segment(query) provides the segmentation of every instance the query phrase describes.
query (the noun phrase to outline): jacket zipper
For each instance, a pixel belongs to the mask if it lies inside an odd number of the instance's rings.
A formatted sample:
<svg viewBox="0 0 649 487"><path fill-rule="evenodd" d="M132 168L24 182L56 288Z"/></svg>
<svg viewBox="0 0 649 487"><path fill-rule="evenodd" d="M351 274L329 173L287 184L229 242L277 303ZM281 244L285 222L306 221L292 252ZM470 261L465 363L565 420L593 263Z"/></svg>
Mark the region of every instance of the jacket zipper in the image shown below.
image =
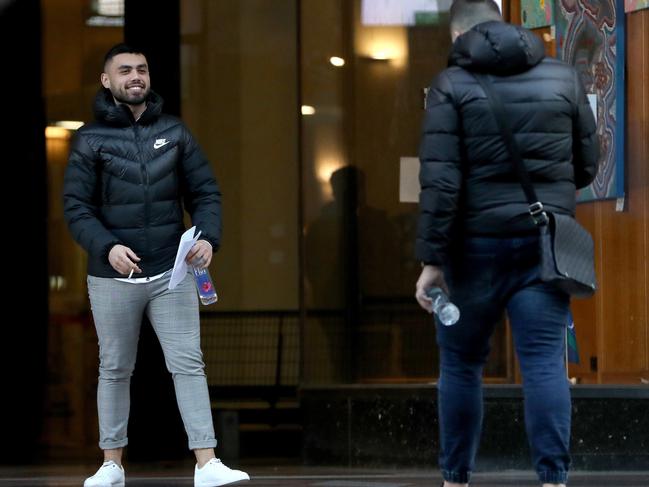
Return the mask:
<svg viewBox="0 0 649 487"><path fill-rule="evenodd" d="M139 134L140 131L136 121L133 127L134 127L134 131L137 150L138 148L138 157L140 164L141 175L144 188L145 218L145 224L144 228L145 238L145 247L147 256L151 253L149 225L150 220L151 206L149 190L149 176L147 168L142 155L143 153L142 149L143 149L140 139Z"/></svg>

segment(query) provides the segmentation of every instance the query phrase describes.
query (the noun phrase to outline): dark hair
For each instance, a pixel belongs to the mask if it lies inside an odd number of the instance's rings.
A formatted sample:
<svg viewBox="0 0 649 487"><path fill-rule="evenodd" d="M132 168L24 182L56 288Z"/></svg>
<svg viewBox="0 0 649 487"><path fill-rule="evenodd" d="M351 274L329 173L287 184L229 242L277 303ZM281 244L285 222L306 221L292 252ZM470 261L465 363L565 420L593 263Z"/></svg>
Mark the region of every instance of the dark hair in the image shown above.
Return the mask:
<svg viewBox="0 0 649 487"><path fill-rule="evenodd" d="M483 22L492 21L503 21L502 16L498 7L494 0L454 0L450 10L450 17L451 31L457 31L463 33L469 30L474 26Z"/></svg>
<svg viewBox="0 0 649 487"><path fill-rule="evenodd" d="M143 51L139 49L132 47L125 43L119 43L110 48L104 57L104 69L109 61L110 61L117 55L126 53L133 54L140 54L144 55Z"/></svg>

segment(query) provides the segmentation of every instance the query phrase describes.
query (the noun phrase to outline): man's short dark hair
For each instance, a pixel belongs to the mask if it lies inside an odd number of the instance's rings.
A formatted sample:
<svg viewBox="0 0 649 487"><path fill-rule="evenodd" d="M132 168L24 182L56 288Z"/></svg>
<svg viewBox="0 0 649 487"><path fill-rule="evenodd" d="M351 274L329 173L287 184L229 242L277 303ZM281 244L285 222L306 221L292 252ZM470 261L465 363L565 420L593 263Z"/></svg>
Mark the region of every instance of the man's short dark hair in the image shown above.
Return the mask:
<svg viewBox="0 0 649 487"><path fill-rule="evenodd" d="M474 26L481 23L489 21L503 21L498 5L492 0L454 0L450 10L450 16L451 32L456 31L463 33L468 31Z"/></svg>
<svg viewBox="0 0 649 487"><path fill-rule="evenodd" d="M145 55L142 50L131 46L125 43L119 43L110 48L104 57L104 63L103 65L105 70L107 64L117 55L126 53L131 54L140 54Z"/></svg>

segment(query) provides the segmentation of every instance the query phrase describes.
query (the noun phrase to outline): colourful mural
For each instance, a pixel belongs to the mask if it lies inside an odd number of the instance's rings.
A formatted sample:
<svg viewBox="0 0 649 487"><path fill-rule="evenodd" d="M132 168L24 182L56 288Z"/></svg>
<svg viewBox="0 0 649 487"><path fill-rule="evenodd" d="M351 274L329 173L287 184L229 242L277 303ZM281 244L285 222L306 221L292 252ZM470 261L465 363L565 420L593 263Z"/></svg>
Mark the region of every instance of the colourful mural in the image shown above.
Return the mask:
<svg viewBox="0 0 649 487"><path fill-rule="evenodd" d="M597 98L597 122L601 153L598 174L594 182L587 188L580 191L579 200L583 201L621 197L624 193L624 51L625 30L624 0L601 0L594 2L587 0L557 0L556 17L558 56L576 67L587 93L595 93Z"/></svg>
<svg viewBox="0 0 649 487"><path fill-rule="evenodd" d="M530 29L548 26L552 25L554 22L554 0L521 0L521 17L523 26Z"/></svg>
<svg viewBox="0 0 649 487"><path fill-rule="evenodd" d="M646 9L649 8L649 0L625 0L625 12L630 12L642 9Z"/></svg>

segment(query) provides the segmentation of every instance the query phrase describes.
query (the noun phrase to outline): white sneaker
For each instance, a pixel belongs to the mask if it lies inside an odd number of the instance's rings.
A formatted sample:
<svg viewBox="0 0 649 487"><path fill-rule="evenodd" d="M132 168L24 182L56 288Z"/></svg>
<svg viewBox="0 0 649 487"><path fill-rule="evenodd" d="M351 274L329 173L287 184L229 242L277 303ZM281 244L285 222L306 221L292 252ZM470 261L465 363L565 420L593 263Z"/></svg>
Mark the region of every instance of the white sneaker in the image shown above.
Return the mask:
<svg viewBox="0 0 649 487"><path fill-rule="evenodd" d="M125 487L125 472L122 466L117 465L114 461L108 461L103 463L97 472L92 476L86 479L84 483L84 487Z"/></svg>
<svg viewBox="0 0 649 487"><path fill-rule="evenodd" d="M248 474L242 471L237 470L233 470L224 465L218 458L213 458L201 468L195 467L194 482L194 487L214 487L221 486L244 480L249 480L250 478Z"/></svg>

